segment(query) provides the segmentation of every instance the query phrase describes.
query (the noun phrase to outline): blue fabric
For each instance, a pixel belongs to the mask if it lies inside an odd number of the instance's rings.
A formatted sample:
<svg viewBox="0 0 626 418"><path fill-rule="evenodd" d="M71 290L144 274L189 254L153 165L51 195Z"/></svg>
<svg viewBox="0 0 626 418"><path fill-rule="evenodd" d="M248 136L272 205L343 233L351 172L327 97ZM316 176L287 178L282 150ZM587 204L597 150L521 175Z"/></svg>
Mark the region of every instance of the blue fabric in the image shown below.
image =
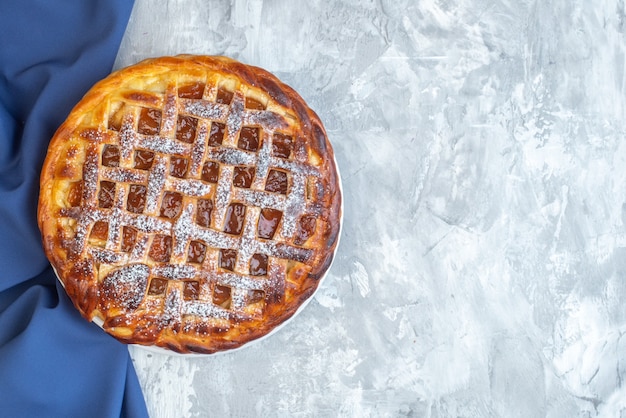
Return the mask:
<svg viewBox="0 0 626 418"><path fill-rule="evenodd" d="M85 1L81 0L2 0L0 4L0 417L147 417L144 399L126 347L80 317L56 280L43 251L36 218L39 174L49 140L74 105L97 80L106 76L110 71L132 8L132 1L116 0Z"/></svg>

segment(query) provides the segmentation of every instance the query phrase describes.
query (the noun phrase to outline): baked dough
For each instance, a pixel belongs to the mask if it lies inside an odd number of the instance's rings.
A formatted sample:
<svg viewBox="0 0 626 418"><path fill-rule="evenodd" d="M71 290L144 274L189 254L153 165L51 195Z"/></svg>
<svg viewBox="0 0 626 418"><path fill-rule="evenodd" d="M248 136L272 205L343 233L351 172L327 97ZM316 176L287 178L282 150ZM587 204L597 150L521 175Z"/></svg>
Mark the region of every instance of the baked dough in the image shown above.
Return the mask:
<svg viewBox="0 0 626 418"><path fill-rule="evenodd" d="M150 59L118 71L96 84L79 102L51 140L41 177L38 217L45 251L72 302L85 318L96 322L121 342L162 347L180 353L211 353L235 348L267 334L293 315L314 292L330 265L340 233L341 191L333 152L320 119L291 88L266 71L223 57L183 55Z"/></svg>

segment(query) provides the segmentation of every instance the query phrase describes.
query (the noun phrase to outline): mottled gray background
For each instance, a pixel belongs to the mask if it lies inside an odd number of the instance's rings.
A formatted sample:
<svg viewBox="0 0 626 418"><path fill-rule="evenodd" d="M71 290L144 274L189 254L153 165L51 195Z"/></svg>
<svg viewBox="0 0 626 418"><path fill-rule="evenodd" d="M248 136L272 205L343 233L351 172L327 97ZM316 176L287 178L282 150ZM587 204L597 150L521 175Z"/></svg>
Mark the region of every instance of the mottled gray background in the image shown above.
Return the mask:
<svg viewBox="0 0 626 418"><path fill-rule="evenodd" d="M334 266L314 299L300 315L272 337L237 352L204 358L187 358L155 354L130 348L152 417L257 416L316 417L626 417L626 278L626 272L625 11L623 0L559 0L271 1L137 0L116 64L118 68L152 56L183 53L222 54L268 69L300 92L326 125L343 177L346 222Z"/></svg>

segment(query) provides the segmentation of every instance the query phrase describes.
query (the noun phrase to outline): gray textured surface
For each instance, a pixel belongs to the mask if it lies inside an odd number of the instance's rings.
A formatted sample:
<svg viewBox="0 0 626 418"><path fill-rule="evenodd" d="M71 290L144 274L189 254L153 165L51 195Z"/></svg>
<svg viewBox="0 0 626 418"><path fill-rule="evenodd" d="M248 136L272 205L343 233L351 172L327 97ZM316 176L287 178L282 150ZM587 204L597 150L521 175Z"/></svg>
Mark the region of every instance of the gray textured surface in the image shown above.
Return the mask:
<svg viewBox="0 0 626 418"><path fill-rule="evenodd" d="M343 176L345 220L341 244L330 275L307 308L276 335L238 352L206 358L186 358L152 354L138 348L131 351L152 417L248 416L581 417L626 417L626 279L626 216L625 65L624 4L622 0L562 0L540 1L477 0L359 1L137 1L116 65L128 65L146 57L182 53L222 54L268 69L300 92L325 123Z"/></svg>

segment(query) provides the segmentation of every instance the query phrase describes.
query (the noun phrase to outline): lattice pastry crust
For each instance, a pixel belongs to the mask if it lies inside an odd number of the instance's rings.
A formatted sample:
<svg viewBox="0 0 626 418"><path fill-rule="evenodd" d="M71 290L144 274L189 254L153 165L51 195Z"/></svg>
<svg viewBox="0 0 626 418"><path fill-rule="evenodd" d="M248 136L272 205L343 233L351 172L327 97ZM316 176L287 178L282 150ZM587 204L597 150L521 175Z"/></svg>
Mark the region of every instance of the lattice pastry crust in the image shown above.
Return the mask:
<svg viewBox="0 0 626 418"><path fill-rule="evenodd" d="M38 217L46 253L74 304L85 318L96 321L109 333L125 343L160 346L177 352L211 353L234 348L266 334L293 315L312 294L331 263L339 235L341 211L341 192L333 153L321 121L296 92L262 69L245 65L228 58L188 55L151 59L116 72L94 86L76 106L51 141L42 172Z"/></svg>

